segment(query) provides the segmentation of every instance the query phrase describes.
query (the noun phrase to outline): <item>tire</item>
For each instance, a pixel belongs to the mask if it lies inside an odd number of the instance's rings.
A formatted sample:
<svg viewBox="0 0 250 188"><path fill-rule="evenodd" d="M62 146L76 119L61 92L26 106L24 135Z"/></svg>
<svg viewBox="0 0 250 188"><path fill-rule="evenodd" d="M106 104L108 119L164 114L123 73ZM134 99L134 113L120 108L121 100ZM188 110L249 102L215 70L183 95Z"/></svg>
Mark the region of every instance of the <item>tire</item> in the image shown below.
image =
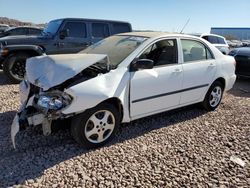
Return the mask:
<svg viewBox="0 0 250 188"><path fill-rule="evenodd" d="M78 143L83 147L88 149L92 148L96 148L102 146L111 140L114 136L120 124L120 114L118 110L112 105L108 103L101 103L101 104L78 115L72 118L71 129L71 133L73 137L76 141Z"/></svg>
<svg viewBox="0 0 250 188"><path fill-rule="evenodd" d="M20 83L24 78L25 71L25 67L26 59L30 57L30 55L25 53L23 53L19 52L21 53L11 54L4 60L3 65L3 70L5 74L12 83Z"/></svg>
<svg viewBox="0 0 250 188"><path fill-rule="evenodd" d="M218 81L215 81L210 87L208 91L202 104L205 109L209 111L214 111L219 105L222 99L223 95L224 87L222 83Z"/></svg>

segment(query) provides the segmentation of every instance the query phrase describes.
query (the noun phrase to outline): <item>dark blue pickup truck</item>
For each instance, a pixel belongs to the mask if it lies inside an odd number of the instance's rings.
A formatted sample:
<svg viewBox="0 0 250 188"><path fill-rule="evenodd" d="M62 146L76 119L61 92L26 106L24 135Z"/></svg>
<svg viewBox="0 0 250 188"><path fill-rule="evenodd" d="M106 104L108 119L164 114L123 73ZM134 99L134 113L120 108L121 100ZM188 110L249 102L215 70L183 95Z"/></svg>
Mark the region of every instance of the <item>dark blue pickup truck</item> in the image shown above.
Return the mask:
<svg viewBox="0 0 250 188"><path fill-rule="evenodd" d="M27 58L44 54L62 54L77 53L82 50L91 45L111 35L119 33L128 32L132 31L131 25L127 22L104 20L91 19L69 18L65 18L63 19L58 19L50 21L39 36L12 36L0 38L0 46L1 50L0 59L0 66L9 79L14 83L18 83L23 79L25 72L25 63Z"/></svg>

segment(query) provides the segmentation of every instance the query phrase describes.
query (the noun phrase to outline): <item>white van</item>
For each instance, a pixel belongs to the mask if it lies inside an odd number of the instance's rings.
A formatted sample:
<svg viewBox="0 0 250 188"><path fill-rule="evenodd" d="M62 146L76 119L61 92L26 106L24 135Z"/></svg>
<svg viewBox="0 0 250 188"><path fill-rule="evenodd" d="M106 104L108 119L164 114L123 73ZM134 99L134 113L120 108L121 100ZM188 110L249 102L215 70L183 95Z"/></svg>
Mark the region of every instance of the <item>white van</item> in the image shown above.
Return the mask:
<svg viewBox="0 0 250 188"><path fill-rule="evenodd" d="M212 34L201 34L200 37L208 41L216 47L225 55L227 55L229 52L230 51L229 46L226 40L223 36Z"/></svg>
<svg viewBox="0 0 250 188"><path fill-rule="evenodd" d="M189 34L195 36L200 37L208 41L221 51L224 55L227 55L229 53L230 49L228 44L226 40L223 36L212 34L207 34L203 33L205 34Z"/></svg>

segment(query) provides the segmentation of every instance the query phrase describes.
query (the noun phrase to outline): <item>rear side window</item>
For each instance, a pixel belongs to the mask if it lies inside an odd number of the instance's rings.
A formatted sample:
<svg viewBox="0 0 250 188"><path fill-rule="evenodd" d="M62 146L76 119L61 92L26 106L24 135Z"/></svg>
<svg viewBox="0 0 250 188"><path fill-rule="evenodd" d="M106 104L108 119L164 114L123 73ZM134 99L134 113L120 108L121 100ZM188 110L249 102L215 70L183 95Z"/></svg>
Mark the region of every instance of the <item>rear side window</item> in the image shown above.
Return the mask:
<svg viewBox="0 0 250 188"><path fill-rule="evenodd" d="M26 35L27 33L27 29L25 28L16 28L18 29L14 29L10 31L9 30L10 35Z"/></svg>
<svg viewBox="0 0 250 188"><path fill-rule="evenodd" d="M226 44L224 39L220 37L214 36L203 36L202 38L208 41L213 44Z"/></svg>
<svg viewBox="0 0 250 188"><path fill-rule="evenodd" d="M218 44L218 37L212 36L208 36L208 41L213 44Z"/></svg>
<svg viewBox="0 0 250 188"><path fill-rule="evenodd" d="M218 44L226 44L224 39L223 38L219 38L218 36Z"/></svg>
<svg viewBox="0 0 250 188"><path fill-rule="evenodd" d="M86 24L82 22L67 22L64 26L63 30L67 30L68 28L69 32L69 37L85 38L86 38Z"/></svg>
<svg viewBox="0 0 250 188"><path fill-rule="evenodd" d="M29 30L29 34L32 35L32 34L36 35L41 33L41 30L37 29L34 29L30 28Z"/></svg>
<svg viewBox="0 0 250 188"><path fill-rule="evenodd" d="M104 38L108 36L109 36L109 29L108 24L100 23L92 23L92 36L96 38Z"/></svg>
<svg viewBox="0 0 250 188"><path fill-rule="evenodd" d="M113 34L121 33L130 32L131 30L129 25L128 24L120 23L114 23L113 26Z"/></svg>
<svg viewBox="0 0 250 188"><path fill-rule="evenodd" d="M204 60L213 59L213 57L209 49L203 44L197 41L192 40L182 39L181 41L183 53L183 56L184 62L197 61Z"/></svg>

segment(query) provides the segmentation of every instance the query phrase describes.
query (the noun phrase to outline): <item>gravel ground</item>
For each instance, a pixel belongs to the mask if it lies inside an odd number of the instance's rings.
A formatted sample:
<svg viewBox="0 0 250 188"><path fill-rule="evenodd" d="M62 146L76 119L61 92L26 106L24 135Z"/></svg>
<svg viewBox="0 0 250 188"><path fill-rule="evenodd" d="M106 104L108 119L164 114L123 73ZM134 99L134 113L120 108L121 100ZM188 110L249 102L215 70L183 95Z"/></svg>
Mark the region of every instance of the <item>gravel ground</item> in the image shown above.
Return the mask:
<svg viewBox="0 0 250 188"><path fill-rule="evenodd" d="M69 130L60 130L48 137L44 137L39 127L20 132L17 137L17 150L13 150L10 139L10 125L19 105L18 94L18 85L9 85L0 71L0 86L1 92L0 99L1 103L0 108L0 187L6 187L10 186L17 187L250 187L250 79L238 80L233 89L225 94L221 105L216 111L208 113L197 106L192 106L138 120L122 126L112 143L102 148L94 150L86 150L79 147L70 136ZM233 157L245 162L244 167L229 159Z"/></svg>

